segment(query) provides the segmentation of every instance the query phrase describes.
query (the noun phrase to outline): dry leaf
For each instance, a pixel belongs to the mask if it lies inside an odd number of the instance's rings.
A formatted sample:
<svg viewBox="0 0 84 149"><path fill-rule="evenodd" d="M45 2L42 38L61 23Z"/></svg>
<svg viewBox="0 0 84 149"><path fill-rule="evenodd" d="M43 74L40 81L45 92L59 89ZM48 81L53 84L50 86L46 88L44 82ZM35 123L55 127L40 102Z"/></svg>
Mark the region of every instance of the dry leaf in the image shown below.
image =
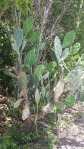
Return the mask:
<svg viewBox="0 0 84 149"><path fill-rule="evenodd" d="M24 99L18 99L14 104L14 108L20 107L19 106Z"/></svg>
<svg viewBox="0 0 84 149"><path fill-rule="evenodd" d="M27 103L26 103L24 108L22 112L22 120L23 120L27 119L30 114L29 107Z"/></svg>
<svg viewBox="0 0 84 149"><path fill-rule="evenodd" d="M21 92L20 90L19 96L20 98L25 96L25 95L27 91L27 89L21 89Z"/></svg>
<svg viewBox="0 0 84 149"><path fill-rule="evenodd" d="M54 101L56 102L59 97L60 97L64 90L65 81L62 79L63 80L59 80L59 81L54 89L53 89L55 93L55 97Z"/></svg>

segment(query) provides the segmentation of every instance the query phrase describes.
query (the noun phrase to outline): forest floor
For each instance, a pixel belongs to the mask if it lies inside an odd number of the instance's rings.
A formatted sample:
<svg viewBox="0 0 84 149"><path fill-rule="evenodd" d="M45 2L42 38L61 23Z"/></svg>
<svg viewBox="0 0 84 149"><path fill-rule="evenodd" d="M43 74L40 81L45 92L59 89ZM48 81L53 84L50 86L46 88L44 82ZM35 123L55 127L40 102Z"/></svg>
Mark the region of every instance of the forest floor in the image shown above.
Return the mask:
<svg viewBox="0 0 84 149"><path fill-rule="evenodd" d="M56 125L53 126L53 121L52 116L54 115L49 115L48 120L47 122L47 117L43 120L45 121L40 123L41 127L39 129L40 137L35 141L30 141L32 142L28 144L31 146L30 148L26 146L26 148L25 149L59 149L84 149L84 102L78 102L73 105L75 106L70 107L66 107L64 111L62 112L61 117L61 118L58 130L57 129ZM0 95L0 134L4 134L5 133L5 129L3 129L3 125L5 124L10 125L7 127L11 127L10 123L11 119L11 118L7 116L5 112L8 108L6 104L7 100L7 98ZM21 149L24 149L24 147L21 147ZM8 133L7 131L6 129L6 133ZM50 125L49 123L50 120ZM51 122L52 120L52 124ZM34 135L33 136L34 138Z"/></svg>

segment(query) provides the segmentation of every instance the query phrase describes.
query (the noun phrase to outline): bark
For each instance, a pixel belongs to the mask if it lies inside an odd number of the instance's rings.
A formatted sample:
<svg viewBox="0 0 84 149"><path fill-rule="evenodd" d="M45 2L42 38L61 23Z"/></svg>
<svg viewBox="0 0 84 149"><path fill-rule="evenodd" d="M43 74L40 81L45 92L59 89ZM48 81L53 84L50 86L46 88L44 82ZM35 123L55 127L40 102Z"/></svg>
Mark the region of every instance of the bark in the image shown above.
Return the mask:
<svg viewBox="0 0 84 149"><path fill-rule="evenodd" d="M46 4L46 6L44 8L44 14L42 14L41 19L41 24L40 33L39 44L42 40L43 34L45 27L45 23L46 25L47 21L51 7L53 3L53 0L49 0L48 4Z"/></svg>

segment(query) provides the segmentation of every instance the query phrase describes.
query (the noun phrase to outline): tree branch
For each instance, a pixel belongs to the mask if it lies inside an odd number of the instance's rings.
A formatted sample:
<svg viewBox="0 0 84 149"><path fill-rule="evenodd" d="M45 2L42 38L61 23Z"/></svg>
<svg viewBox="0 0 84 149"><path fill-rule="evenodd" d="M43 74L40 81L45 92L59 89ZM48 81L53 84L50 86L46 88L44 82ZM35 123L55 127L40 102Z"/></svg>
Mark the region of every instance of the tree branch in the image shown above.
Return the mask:
<svg viewBox="0 0 84 149"><path fill-rule="evenodd" d="M42 13L43 17L41 15L42 20L41 18L41 24L40 33L39 44L42 40L42 38L45 27L45 23L46 24L49 13L50 10L53 3L53 0L49 0L48 4L46 4L46 6L44 8L44 13L43 15Z"/></svg>
<svg viewBox="0 0 84 149"><path fill-rule="evenodd" d="M63 8L61 12L56 19L56 20L51 29L51 32L49 36L49 39L52 39L52 35L53 36L55 32L54 32L57 24L64 14L65 14L72 2L72 0L71 1L67 2L69 1L65 1Z"/></svg>

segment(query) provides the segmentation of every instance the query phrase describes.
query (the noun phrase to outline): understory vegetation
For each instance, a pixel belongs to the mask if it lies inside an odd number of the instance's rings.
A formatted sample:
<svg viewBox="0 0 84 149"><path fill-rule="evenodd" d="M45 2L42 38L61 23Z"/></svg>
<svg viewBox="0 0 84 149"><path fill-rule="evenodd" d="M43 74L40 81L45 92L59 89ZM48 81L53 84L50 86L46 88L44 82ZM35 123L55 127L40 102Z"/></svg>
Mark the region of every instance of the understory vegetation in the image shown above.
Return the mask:
<svg viewBox="0 0 84 149"><path fill-rule="evenodd" d="M84 102L84 34L84 7L83 0L50 0L46 1L42 0L2 0L0 3L0 69L0 103L2 107L0 109L1 110L0 114L2 115L1 120L0 145L0 149L42 149L53 149L53 144L57 145L59 141L58 132L60 128L61 116L67 107L71 107L78 101ZM1 98L5 95L5 99Z"/></svg>

